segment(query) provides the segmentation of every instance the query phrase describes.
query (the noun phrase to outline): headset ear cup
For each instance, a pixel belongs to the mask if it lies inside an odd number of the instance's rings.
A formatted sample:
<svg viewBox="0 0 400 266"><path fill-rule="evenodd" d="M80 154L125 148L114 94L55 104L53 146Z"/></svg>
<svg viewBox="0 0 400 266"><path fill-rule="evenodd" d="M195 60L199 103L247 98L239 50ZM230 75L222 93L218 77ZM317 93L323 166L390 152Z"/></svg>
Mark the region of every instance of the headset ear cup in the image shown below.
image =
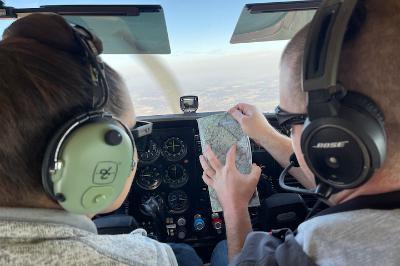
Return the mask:
<svg viewBox="0 0 400 266"><path fill-rule="evenodd" d="M57 201L56 197L53 190L53 184L52 179L50 174L51 168L55 166L54 163L54 156L56 152L57 147L61 139L71 127L75 124L86 119L87 115L79 115L81 116L76 116L71 119L65 123L62 127L58 129L51 139L46 148L43 159L42 164L42 182L45 192L53 199Z"/></svg>
<svg viewBox="0 0 400 266"><path fill-rule="evenodd" d="M347 95L343 98L342 103L344 105L351 108L355 109L360 112L366 113L373 117L379 123L380 123L382 127L384 124L384 116L383 114L376 104L368 97L360 93L352 91L348 91Z"/></svg>
<svg viewBox="0 0 400 266"><path fill-rule="evenodd" d="M302 134L301 145L306 162L315 175L323 182L328 184L335 188L342 189L353 188L359 186L368 180L372 175L375 169L379 168L382 164L386 155L386 135L383 123L383 117L377 106L365 96L354 92L349 92L342 100L338 116L324 117L311 121L306 121Z"/></svg>
<svg viewBox="0 0 400 266"><path fill-rule="evenodd" d="M387 145L387 139L384 122L384 115L375 103L368 97L360 93L352 91L349 91L347 95L343 99L341 103L343 109L348 111L341 112L340 116L345 120L349 120L355 131L358 131L358 135L363 136L364 144L368 147L368 151L371 158L372 169L376 169L381 167L386 157ZM357 113L357 112L363 116L358 119L354 116L348 117L347 113Z"/></svg>
<svg viewBox="0 0 400 266"><path fill-rule="evenodd" d="M122 192L125 187L126 182L132 171L134 150L134 141L129 130L120 122L110 117L105 118L102 113L94 117L87 117L71 120L55 135L48 147L42 164L42 177L45 190L66 210L73 213L86 214L95 214L101 212L111 205ZM50 174L57 148L60 152L56 156L60 167ZM79 120L80 125L71 129ZM110 132L114 135L110 138Z"/></svg>

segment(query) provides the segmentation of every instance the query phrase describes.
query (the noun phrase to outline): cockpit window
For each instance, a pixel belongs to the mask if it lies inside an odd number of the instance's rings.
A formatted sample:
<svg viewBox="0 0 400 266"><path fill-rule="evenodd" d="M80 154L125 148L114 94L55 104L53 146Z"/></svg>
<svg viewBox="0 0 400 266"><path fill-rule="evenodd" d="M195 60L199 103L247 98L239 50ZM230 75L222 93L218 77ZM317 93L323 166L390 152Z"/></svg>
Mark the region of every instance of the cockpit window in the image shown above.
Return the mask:
<svg viewBox="0 0 400 266"><path fill-rule="evenodd" d="M126 81L134 103L136 112L139 116L177 113L181 113L179 106L179 97L185 95L197 95L199 99L199 107L198 112L224 111L240 101L255 104L264 112L271 112L278 103L278 90L279 60L287 41L271 41L267 42L230 44L231 37L243 8L248 1L236 0L227 2L210 0L196 1L138 0L133 4L160 4L163 8L171 50L171 54L158 55L148 54L120 55L103 55L103 59L119 72ZM17 8L28 7L37 7L42 5L79 4L132 4L132 1L122 0L116 2L108 0L55 0L41 1L5 0L6 6L12 6ZM5 21L0 20L0 33L12 22Z"/></svg>

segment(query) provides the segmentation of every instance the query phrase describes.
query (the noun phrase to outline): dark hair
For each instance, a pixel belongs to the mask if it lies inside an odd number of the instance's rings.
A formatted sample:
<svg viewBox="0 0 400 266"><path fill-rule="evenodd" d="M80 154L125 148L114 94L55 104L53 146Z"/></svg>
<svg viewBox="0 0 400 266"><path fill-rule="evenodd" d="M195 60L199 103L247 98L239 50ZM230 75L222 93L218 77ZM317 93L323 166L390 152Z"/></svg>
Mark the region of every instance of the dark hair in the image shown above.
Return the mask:
<svg viewBox="0 0 400 266"><path fill-rule="evenodd" d="M72 30L62 17L52 14L36 14L17 20L5 31L4 38L0 43L0 123L1 127L0 150L0 206L23 206L30 201L32 195L44 193L41 180L41 166L44 152L47 144L57 129L64 123L76 115L89 110L92 103L93 87L89 72L89 67L82 59L82 54L76 44ZM106 70L107 80L110 86L110 100L107 109L117 117L121 117L126 107L124 85L119 75L107 65ZM57 46L57 41L62 46Z"/></svg>

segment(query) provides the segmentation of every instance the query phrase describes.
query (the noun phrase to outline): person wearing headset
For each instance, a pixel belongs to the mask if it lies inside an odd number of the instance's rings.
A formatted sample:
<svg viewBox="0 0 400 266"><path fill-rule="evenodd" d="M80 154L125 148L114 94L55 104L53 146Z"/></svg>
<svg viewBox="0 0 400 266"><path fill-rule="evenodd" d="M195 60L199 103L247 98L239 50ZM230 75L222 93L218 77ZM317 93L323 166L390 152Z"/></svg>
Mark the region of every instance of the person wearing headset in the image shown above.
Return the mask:
<svg viewBox="0 0 400 266"><path fill-rule="evenodd" d="M332 206L300 224L295 235L287 229L269 233L252 231L247 205L256 187L261 171L256 165L248 176L239 173L234 164L235 146L228 152L226 165L221 165L210 148L204 154L209 163L202 156L203 181L215 189L224 211L227 234L227 251L223 244L218 246L213 255L214 265L225 265L229 262L233 265L398 265L400 258L398 247L400 208L399 150L400 132L400 119L397 101L400 96L400 53L397 46L400 41L400 3L395 0L382 1L374 0L324 0L312 23L297 34L286 47L281 64L280 106L277 110L278 121L291 130L291 140L273 130L259 111L251 105L240 104L230 110L247 134L265 147L284 167L288 166L289 157L293 150L301 167L291 172L307 188L323 188L314 194L330 201Z"/></svg>
<svg viewBox="0 0 400 266"><path fill-rule="evenodd" d="M119 208L129 192L136 170L138 159L134 138L139 134L130 134L136 122L133 106L126 87L120 76L108 66L102 63L99 55L102 50L101 41L83 27L69 25L61 16L53 14L33 14L19 19L6 29L0 42L0 121L2 128L0 144L0 265L42 265L46 264L83 265L103 264L110 265L177 265L177 260L170 246L148 238L144 229L137 229L130 234L120 235L98 235L96 228L90 218L97 214L110 212ZM180 247L182 252L189 249ZM195 264L197 257L191 260Z"/></svg>

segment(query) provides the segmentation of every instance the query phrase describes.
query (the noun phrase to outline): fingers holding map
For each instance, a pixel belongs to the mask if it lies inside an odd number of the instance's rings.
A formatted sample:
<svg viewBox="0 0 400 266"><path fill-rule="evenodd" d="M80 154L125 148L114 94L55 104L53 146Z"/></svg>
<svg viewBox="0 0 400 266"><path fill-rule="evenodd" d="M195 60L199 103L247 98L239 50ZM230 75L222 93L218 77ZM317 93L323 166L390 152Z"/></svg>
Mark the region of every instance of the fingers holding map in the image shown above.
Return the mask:
<svg viewBox="0 0 400 266"><path fill-rule="evenodd" d="M252 162L252 156L251 147L249 139L242 130L238 122L228 113L219 114L208 116L203 118L197 119L202 150L204 155L206 146L209 145L221 163L225 164L227 153L233 144L237 144L236 161L236 168L243 174L248 174L251 172ZM221 212L222 208L218 200L215 190L211 187L209 187L209 191L211 206L213 212ZM249 202L249 207L259 206L260 204L257 190Z"/></svg>

